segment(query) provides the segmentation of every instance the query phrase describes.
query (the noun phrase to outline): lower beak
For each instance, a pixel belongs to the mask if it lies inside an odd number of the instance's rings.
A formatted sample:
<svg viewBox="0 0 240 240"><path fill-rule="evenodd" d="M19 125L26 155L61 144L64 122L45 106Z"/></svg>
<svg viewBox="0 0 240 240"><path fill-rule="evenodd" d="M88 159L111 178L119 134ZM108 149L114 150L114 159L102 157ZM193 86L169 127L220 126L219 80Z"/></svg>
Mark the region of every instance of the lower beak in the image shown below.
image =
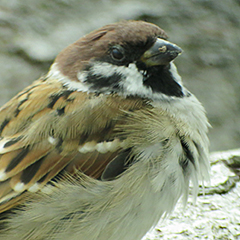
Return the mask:
<svg viewBox="0 0 240 240"><path fill-rule="evenodd" d="M176 45L172 43L162 39L158 38L157 40L152 47L143 54L140 60L147 66L166 65L174 59L180 54L182 53L182 49Z"/></svg>

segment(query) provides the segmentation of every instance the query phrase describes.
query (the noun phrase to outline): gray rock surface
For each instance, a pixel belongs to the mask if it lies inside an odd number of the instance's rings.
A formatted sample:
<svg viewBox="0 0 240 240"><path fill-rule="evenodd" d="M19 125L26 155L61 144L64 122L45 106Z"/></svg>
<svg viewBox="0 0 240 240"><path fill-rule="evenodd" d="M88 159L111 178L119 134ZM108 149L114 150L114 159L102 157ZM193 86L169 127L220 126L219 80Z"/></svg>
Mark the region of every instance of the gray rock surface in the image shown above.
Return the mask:
<svg viewBox="0 0 240 240"><path fill-rule="evenodd" d="M184 209L180 201L173 213L166 219L160 222L156 228L147 234L143 240L155 240L159 239L164 240L170 240L174 239L181 240L206 239L211 240L233 240L240 239L240 185L239 180L240 174L238 175L231 170L234 168L228 168L225 163L237 158L238 169L240 169L240 149L226 152L217 152L211 155L211 183L205 183L205 195L200 194L195 204L191 196L185 208Z"/></svg>

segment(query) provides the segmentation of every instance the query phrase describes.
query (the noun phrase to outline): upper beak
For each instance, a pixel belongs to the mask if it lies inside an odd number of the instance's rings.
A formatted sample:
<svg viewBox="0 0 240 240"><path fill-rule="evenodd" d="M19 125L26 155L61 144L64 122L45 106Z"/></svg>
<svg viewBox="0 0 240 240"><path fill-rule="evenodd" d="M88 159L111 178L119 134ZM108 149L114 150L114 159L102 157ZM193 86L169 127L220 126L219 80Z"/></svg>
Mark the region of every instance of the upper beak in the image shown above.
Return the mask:
<svg viewBox="0 0 240 240"><path fill-rule="evenodd" d="M165 65L166 65L171 61L177 57L178 55L182 53L182 49L176 45L168 41L158 38L154 45L143 54L140 60L148 66Z"/></svg>

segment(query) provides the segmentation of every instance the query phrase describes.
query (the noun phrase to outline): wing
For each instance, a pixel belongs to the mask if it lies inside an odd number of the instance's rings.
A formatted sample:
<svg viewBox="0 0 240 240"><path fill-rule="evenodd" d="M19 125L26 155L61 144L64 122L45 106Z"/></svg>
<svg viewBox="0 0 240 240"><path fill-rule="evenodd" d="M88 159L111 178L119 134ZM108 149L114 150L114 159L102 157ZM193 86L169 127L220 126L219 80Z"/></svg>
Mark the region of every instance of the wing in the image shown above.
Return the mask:
<svg viewBox="0 0 240 240"><path fill-rule="evenodd" d="M145 103L139 99L131 98L122 98L116 95L99 95L68 90L59 82L54 79L43 79L35 82L30 86L21 92L0 109L0 131L1 135L0 144L0 212L7 210L24 201L26 195L28 191L35 192L42 188L44 185L61 174L61 178L70 173L72 175L79 170L94 178L100 178L104 172L104 179L111 179L122 171L123 164L113 164L113 159L121 159L126 156L126 140L119 138L115 125L123 124L126 111L133 111L137 109L141 109ZM110 168L106 172L106 165Z"/></svg>

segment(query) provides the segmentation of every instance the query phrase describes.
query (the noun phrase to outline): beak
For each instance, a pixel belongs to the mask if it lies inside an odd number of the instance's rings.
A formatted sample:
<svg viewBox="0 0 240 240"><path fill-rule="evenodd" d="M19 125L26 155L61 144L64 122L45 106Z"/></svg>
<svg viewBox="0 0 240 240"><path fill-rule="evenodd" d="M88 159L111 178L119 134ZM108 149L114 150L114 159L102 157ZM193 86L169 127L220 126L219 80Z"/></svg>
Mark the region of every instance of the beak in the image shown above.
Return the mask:
<svg viewBox="0 0 240 240"><path fill-rule="evenodd" d="M165 40L161 39L158 38L157 40L152 47L143 54L140 60L147 66L166 65L174 59L180 54L182 53L182 49L176 45L172 43Z"/></svg>

